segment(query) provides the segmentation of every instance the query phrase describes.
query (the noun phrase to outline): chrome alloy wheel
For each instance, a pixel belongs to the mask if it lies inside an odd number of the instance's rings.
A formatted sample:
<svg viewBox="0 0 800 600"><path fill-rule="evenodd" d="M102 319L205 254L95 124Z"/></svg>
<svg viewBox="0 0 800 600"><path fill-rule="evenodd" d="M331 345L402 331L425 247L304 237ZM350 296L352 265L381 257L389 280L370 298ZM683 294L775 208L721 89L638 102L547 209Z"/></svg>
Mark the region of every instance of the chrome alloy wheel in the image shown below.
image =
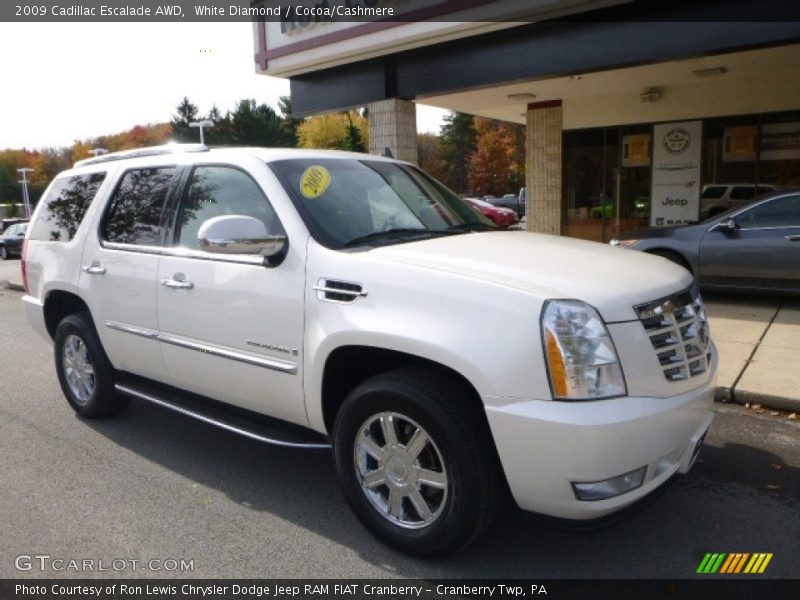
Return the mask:
<svg viewBox="0 0 800 600"><path fill-rule="evenodd" d="M67 383L77 404L84 405L90 400L96 389L96 381L94 367L85 342L78 335L70 334L65 339L62 352L63 362L63 370Z"/></svg>
<svg viewBox="0 0 800 600"><path fill-rule="evenodd" d="M355 470L361 489L378 513L389 521L404 528L419 529L431 525L442 514L447 500L448 488L448 477L440 451L428 433L412 419L394 412L383 412L370 416L360 427L354 446Z"/></svg>

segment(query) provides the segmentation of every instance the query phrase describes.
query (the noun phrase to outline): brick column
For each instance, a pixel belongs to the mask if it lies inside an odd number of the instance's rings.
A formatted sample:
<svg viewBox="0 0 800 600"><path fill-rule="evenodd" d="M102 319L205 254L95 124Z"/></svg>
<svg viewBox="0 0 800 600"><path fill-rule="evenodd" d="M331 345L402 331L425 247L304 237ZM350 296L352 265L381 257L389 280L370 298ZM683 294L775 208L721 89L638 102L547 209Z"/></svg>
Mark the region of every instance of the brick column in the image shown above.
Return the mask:
<svg viewBox="0 0 800 600"><path fill-rule="evenodd" d="M414 102L400 99L389 99L368 104L369 136L369 153L383 155L385 148L389 148L394 158L407 161L416 164L418 160L416 133L416 111Z"/></svg>
<svg viewBox="0 0 800 600"><path fill-rule="evenodd" d="M526 213L526 229L530 231L559 235L563 235L562 215L562 100L555 100L528 104L526 139L526 184L527 190Z"/></svg>

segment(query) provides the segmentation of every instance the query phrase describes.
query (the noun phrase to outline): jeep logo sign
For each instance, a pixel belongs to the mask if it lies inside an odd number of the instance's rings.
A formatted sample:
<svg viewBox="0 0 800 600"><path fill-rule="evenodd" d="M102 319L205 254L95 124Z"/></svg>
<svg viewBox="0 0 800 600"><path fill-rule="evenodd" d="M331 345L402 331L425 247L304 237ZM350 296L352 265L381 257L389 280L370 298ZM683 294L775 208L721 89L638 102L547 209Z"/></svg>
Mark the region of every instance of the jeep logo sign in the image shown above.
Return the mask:
<svg viewBox="0 0 800 600"><path fill-rule="evenodd" d="M653 129L653 139L661 142L654 143L650 226L663 226L678 225L698 220L699 208L702 124L699 120L686 122L655 125Z"/></svg>

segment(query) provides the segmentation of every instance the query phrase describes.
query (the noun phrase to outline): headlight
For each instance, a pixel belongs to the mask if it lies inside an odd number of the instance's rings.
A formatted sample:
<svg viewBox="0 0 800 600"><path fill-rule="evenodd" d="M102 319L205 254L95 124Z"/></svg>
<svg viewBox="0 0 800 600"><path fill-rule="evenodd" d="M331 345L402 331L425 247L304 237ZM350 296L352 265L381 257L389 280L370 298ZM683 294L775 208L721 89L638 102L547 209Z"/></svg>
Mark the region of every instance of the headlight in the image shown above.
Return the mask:
<svg viewBox="0 0 800 600"><path fill-rule="evenodd" d="M640 240L637 239L626 239L622 240L618 239L612 239L609 243L613 246L627 248L635 244Z"/></svg>
<svg viewBox="0 0 800 600"><path fill-rule="evenodd" d="M555 399L572 400L586 400L624 396L627 392L621 366L612 340L602 319L595 309L582 301L574 300L551 300L546 303L542 315L542 334L552 393Z"/></svg>

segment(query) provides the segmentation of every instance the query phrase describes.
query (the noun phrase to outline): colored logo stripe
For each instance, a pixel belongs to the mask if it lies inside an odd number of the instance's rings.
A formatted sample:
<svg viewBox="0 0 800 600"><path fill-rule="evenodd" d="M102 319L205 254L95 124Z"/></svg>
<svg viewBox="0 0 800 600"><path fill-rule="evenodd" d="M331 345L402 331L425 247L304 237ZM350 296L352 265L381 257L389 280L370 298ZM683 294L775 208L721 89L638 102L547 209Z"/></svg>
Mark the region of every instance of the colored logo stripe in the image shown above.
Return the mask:
<svg viewBox="0 0 800 600"><path fill-rule="evenodd" d="M763 574L767 566L773 557L773 553L732 553L728 554L724 553L706 553L696 572L703 574L737 574L741 573L750 574Z"/></svg>
<svg viewBox="0 0 800 600"><path fill-rule="evenodd" d="M764 573L767 566L773 557L773 553L761 553L757 554L754 554L744 571L746 573Z"/></svg>

